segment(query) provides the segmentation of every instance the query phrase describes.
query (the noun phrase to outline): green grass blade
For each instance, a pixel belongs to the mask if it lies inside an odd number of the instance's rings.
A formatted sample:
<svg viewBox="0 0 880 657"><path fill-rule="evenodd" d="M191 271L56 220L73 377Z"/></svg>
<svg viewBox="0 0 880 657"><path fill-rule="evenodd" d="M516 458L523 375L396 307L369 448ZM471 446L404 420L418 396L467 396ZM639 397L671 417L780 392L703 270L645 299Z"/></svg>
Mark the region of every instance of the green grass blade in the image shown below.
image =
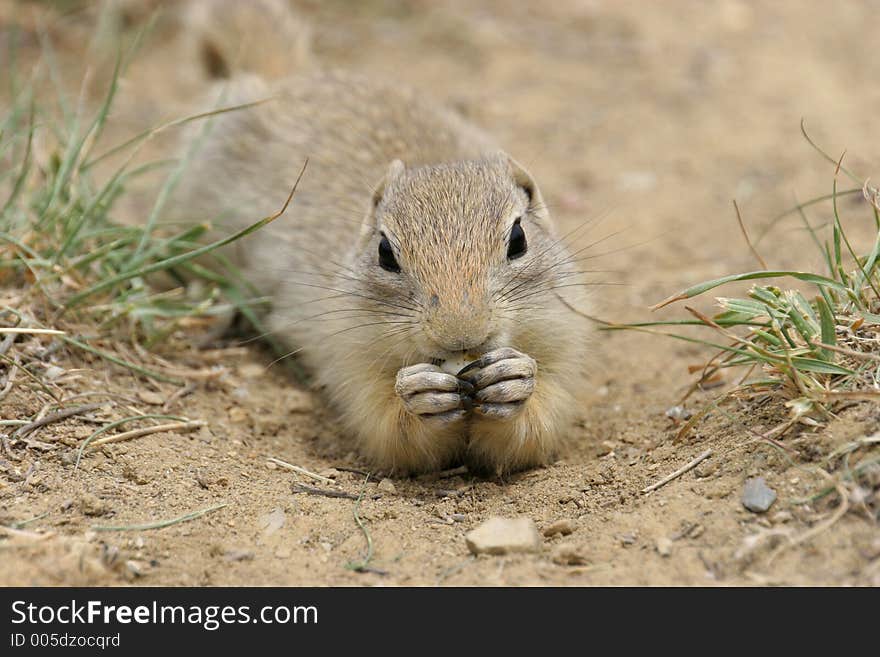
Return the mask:
<svg viewBox="0 0 880 657"><path fill-rule="evenodd" d="M834 346L836 345L836 322L830 307L825 298L818 296L815 302L820 315L821 339L822 343ZM832 361L834 357L834 353L830 350L826 349L819 349L820 353L825 361Z"/></svg>
<svg viewBox="0 0 880 657"><path fill-rule="evenodd" d="M802 357L791 357L792 364L799 370L820 373L846 375L852 375L856 372L838 365L821 360Z"/></svg>
<svg viewBox="0 0 880 657"><path fill-rule="evenodd" d="M122 282L137 277L142 277L155 272L164 270L199 257L242 238L262 228L279 217L285 212L295 193L298 185L306 169L307 160L281 210L225 238L218 240L203 247L156 262L131 271L127 271L103 281L72 297L65 303L65 308L73 307L92 295L109 289Z"/></svg>
<svg viewBox="0 0 880 657"><path fill-rule="evenodd" d="M705 282L686 289L651 307L653 311L675 302L697 296L717 287L733 282L741 281L788 277L815 284L845 291L847 287L836 280L813 273L794 271L754 271L740 274L731 275Z"/></svg>

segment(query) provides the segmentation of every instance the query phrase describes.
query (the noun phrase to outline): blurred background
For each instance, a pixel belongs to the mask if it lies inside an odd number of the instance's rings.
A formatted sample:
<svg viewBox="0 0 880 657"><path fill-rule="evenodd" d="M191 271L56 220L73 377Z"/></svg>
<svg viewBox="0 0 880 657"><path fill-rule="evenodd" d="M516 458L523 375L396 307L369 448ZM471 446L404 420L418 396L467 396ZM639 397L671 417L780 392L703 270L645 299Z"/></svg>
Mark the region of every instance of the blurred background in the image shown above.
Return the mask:
<svg viewBox="0 0 880 657"><path fill-rule="evenodd" d="M104 98L118 52L141 40L126 67L103 140L113 144L145 128L192 113L212 83L240 70L277 78L315 67L342 67L401 81L449 104L495 135L502 145L534 172L559 222L566 226L592 218L597 225L584 239L591 241L621 231L611 246L624 249L602 265L620 271L618 279L628 285L605 302L620 308L642 308L700 276L712 276L752 267L751 257L741 240L730 202L736 197L748 225L759 228L796 201L830 192L833 167L814 152L799 133L802 117L813 138L836 156L848 149L846 164L864 178L877 171L876 110L880 103L871 33L880 3L870 0L829 5L819 1L748 2L743 0L644 2L565 0L554 2L343 0L178 1L137 0L33 2L1 0L0 11L0 77L38 78L47 98L63 89L69 104L96 104ZM765 255L772 267L815 265L820 259L799 248L804 236L796 217L790 217L785 246ZM142 156L152 158L172 153L179 135L171 131L158 136ZM12 80L1 83L0 102L8 102ZM137 219L138 206L129 198L122 206Z"/></svg>

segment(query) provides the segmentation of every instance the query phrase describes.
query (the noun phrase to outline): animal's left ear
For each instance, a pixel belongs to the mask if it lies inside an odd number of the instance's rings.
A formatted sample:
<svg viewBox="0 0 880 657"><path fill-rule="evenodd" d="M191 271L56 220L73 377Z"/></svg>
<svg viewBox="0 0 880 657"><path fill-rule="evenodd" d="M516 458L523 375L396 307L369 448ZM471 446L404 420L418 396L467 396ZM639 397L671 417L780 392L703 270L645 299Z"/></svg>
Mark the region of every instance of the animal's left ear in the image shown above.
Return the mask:
<svg viewBox="0 0 880 657"><path fill-rule="evenodd" d="M528 199L529 214L543 222L549 219L549 215L541 193L534 179L528 171L518 162L506 153L502 153L501 156L505 161L515 182L525 193Z"/></svg>

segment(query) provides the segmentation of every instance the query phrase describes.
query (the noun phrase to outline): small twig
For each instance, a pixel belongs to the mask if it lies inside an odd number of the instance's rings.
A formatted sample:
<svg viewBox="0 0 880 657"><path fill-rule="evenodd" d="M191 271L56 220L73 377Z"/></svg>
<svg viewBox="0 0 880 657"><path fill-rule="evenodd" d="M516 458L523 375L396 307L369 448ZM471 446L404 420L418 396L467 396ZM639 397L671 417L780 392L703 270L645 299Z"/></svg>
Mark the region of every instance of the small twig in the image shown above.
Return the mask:
<svg viewBox="0 0 880 657"><path fill-rule="evenodd" d="M0 433L0 448L5 455L11 460L16 461L20 461L20 458L14 455L8 440L8 435L4 433Z"/></svg>
<svg viewBox="0 0 880 657"><path fill-rule="evenodd" d="M77 456L74 467L75 472L77 470L85 450L99 435L116 427L130 422L151 419L175 420L181 422L189 422L188 418L161 414L142 414L120 419L104 425L95 431L85 439L77 451Z"/></svg>
<svg viewBox="0 0 880 657"><path fill-rule="evenodd" d="M294 483L292 486L292 493L303 493L322 496L332 498L336 498L357 500L359 496L354 494L343 491L325 489ZM381 494L372 494L369 499L377 499L381 498Z"/></svg>
<svg viewBox="0 0 880 657"><path fill-rule="evenodd" d="M645 488L640 491L644 494L649 493L663 486L694 468L700 463L711 456L713 450L709 449L704 452L688 463L654 484Z"/></svg>
<svg viewBox="0 0 880 657"><path fill-rule="evenodd" d="M65 335L64 331L49 329L45 329L22 327L0 327L0 334L25 334L48 335Z"/></svg>
<svg viewBox="0 0 880 657"><path fill-rule="evenodd" d="M166 367L162 370L169 375L181 379L187 379L207 381L219 378L228 373L228 369L222 367L214 369L213 368L197 370L172 367Z"/></svg>
<svg viewBox="0 0 880 657"><path fill-rule="evenodd" d="M228 503L222 503L212 507L189 513L173 519L138 525L108 526L96 525L91 528L96 531L139 531L164 528L170 526L195 519L214 511L228 506Z"/></svg>
<svg viewBox="0 0 880 657"><path fill-rule="evenodd" d="M51 531L47 532L36 532L29 530L19 529L9 526L0 525L0 531L14 538L29 539L35 541L42 541L54 537L55 533Z"/></svg>
<svg viewBox="0 0 880 657"><path fill-rule="evenodd" d="M12 346L18 337L18 335L14 333L10 333L0 344L0 355L5 355L9 350Z"/></svg>
<svg viewBox="0 0 880 657"><path fill-rule="evenodd" d="M190 382L185 386L178 389L171 395L168 398L164 403L162 407L162 411L168 412L173 404L184 397L193 393L197 388L197 384Z"/></svg>
<svg viewBox="0 0 880 657"><path fill-rule="evenodd" d="M835 345L824 344L820 339L817 338L811 341L814 346L857 358L871 361L880 362L880 356L870 353L857 351Z"/></svg>
<svg viewBox="0 0 880 657"><path fill-rule="evenodd" d="M338 466L333 466L335 470L357 474L361 476L365 476L369 475L379 477L375 473L369 472L359 469L345 466L337 465Z"/></svg>
<svg viewBox="0 0 880 657"><path fill-rule="evenodd" d="M45 425L66 419L73 416L97 410L103 407L104 403L93 403L59 411L44 417L21 427L13 434L13 438L18 439Z"/></svg>
<svg viewBox="0 0 880 657"><path fill-rule="evenodd" d="M768 557L768 565L774 561L781 553L790 548L801 544L827 530L840 520L848 511L850 507L848 494L846 489L841 483L837 482L825 471L820 469L820 474L830 481L840 496L840 503L831 516L822 522L819 523L799 536L780 546Z"/></svg>
<svg viewBox="0 0 880 657"><path fill-rule="evenodd" d="M186 431L207 426L206 421L196 420L197 421L180 422L157 425L129 431L97 439L91 442L89 446L93 448L106 444L118 442L136 438L155 433L169 431Z"/></svg>
<svg viewBox="0 0 880 657"><path fill-rule="evenodd" d="M335 482L331 479L317 474L307 470L299 466L294 465L273 457L268 457L268 461L269 461L285 469L293 471L321 482L333 485Z"/></svg>
<svg viewBox="0 0 880 657"><path fill-rule="evenodd" d="M0 392L0 400L6 397L12 388L19 368L18 362L18 355L14 359L15 363L9 370L6 383L4 387Z"/></svg>
<svg viewBox="0 0 880 657"><path fill-rule="evenodd" d="M19 370L32 380L50 397L58 403L61 403L61 398L59 394L52 390L37 376L28 370L27 367L22 365ZM0 348L0 359L10 365L16 365L17 361L11 358L2 352Z"/></svg>
<svg viewBox="0 0 880 657"><path fill-rule="evenodd" d="M418 481L437 481L442 479L451 478L461 475L466 475L469 471L467 465L464 465L450 469L426 474L418 476Z"/></svg>
<svg viewBox="0 0 880 657"><path fill-rule="evenodd" d="M435 495L440 498L449 497L457 497L462 495L472 490L473 486L468 485L458 489L435 489Z"/></svg>

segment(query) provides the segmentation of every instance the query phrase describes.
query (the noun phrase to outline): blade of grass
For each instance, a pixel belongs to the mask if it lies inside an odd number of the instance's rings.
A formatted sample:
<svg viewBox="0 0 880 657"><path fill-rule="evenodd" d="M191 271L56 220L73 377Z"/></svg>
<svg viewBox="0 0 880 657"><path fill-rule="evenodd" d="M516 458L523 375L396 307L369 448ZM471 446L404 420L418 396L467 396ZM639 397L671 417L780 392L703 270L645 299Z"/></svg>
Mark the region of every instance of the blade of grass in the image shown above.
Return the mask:
<svg viewBox="0 0 880 657"><path fill-rule="evenodd" d="M225 238L218 240L203 247L144 266L132 271L127 271L103 281L71 297L65 305L65 309L75 306L87 298L99 292L107 290L120 283L135 277L142 277L152 273L166 269L199 257L244 237L262 228L279 217L285 212L295 193L298 185L306 169L308 160L306 160L292 189L283 206L279 211Z"/></svg>
<svg viewBox="0 0 880 657"><path fill-rule="evenodd" d="M846 292L846 286L836 280L812 273L795 271L756 271L726 276L699 284L686 289L666 299L651 307L651 310L656 310L678 301L688 299L725 284L732 282L762 279L788 277L841 290Z"/></svg>
<svg viewBox="0 0 880 657"><path fill-rule="evenodd" d="M100 428L94 432L82 443L77 451L77 455L74 468L75 472L78 468L85 449L92 441L103 433L109 430L133 421L151 419L167 419L179 421L188 421L187 418L176 416L157 414L144 414L123 418L110 423Z"/></svg>
<svg viewBox="0 0 880 657"><path fill-rule="evenodd" d="M185 514L176 518L168 520L135 525L118 525L114 526L98 525L92 526L93 531L141 531L165 528L177 524L195 519L212 512L228 506L228 503L222 503L201 510Z"/></svg>
<svg viewBox="0 0 880 657"><path fill-rule="evenodd" d="M81 341L67 336L61 336L61 340L71 345L100 357L108 361L153 379L164 382L181 385L185 382L181 380L132 363L110 353L96 348Z"/></svg>

